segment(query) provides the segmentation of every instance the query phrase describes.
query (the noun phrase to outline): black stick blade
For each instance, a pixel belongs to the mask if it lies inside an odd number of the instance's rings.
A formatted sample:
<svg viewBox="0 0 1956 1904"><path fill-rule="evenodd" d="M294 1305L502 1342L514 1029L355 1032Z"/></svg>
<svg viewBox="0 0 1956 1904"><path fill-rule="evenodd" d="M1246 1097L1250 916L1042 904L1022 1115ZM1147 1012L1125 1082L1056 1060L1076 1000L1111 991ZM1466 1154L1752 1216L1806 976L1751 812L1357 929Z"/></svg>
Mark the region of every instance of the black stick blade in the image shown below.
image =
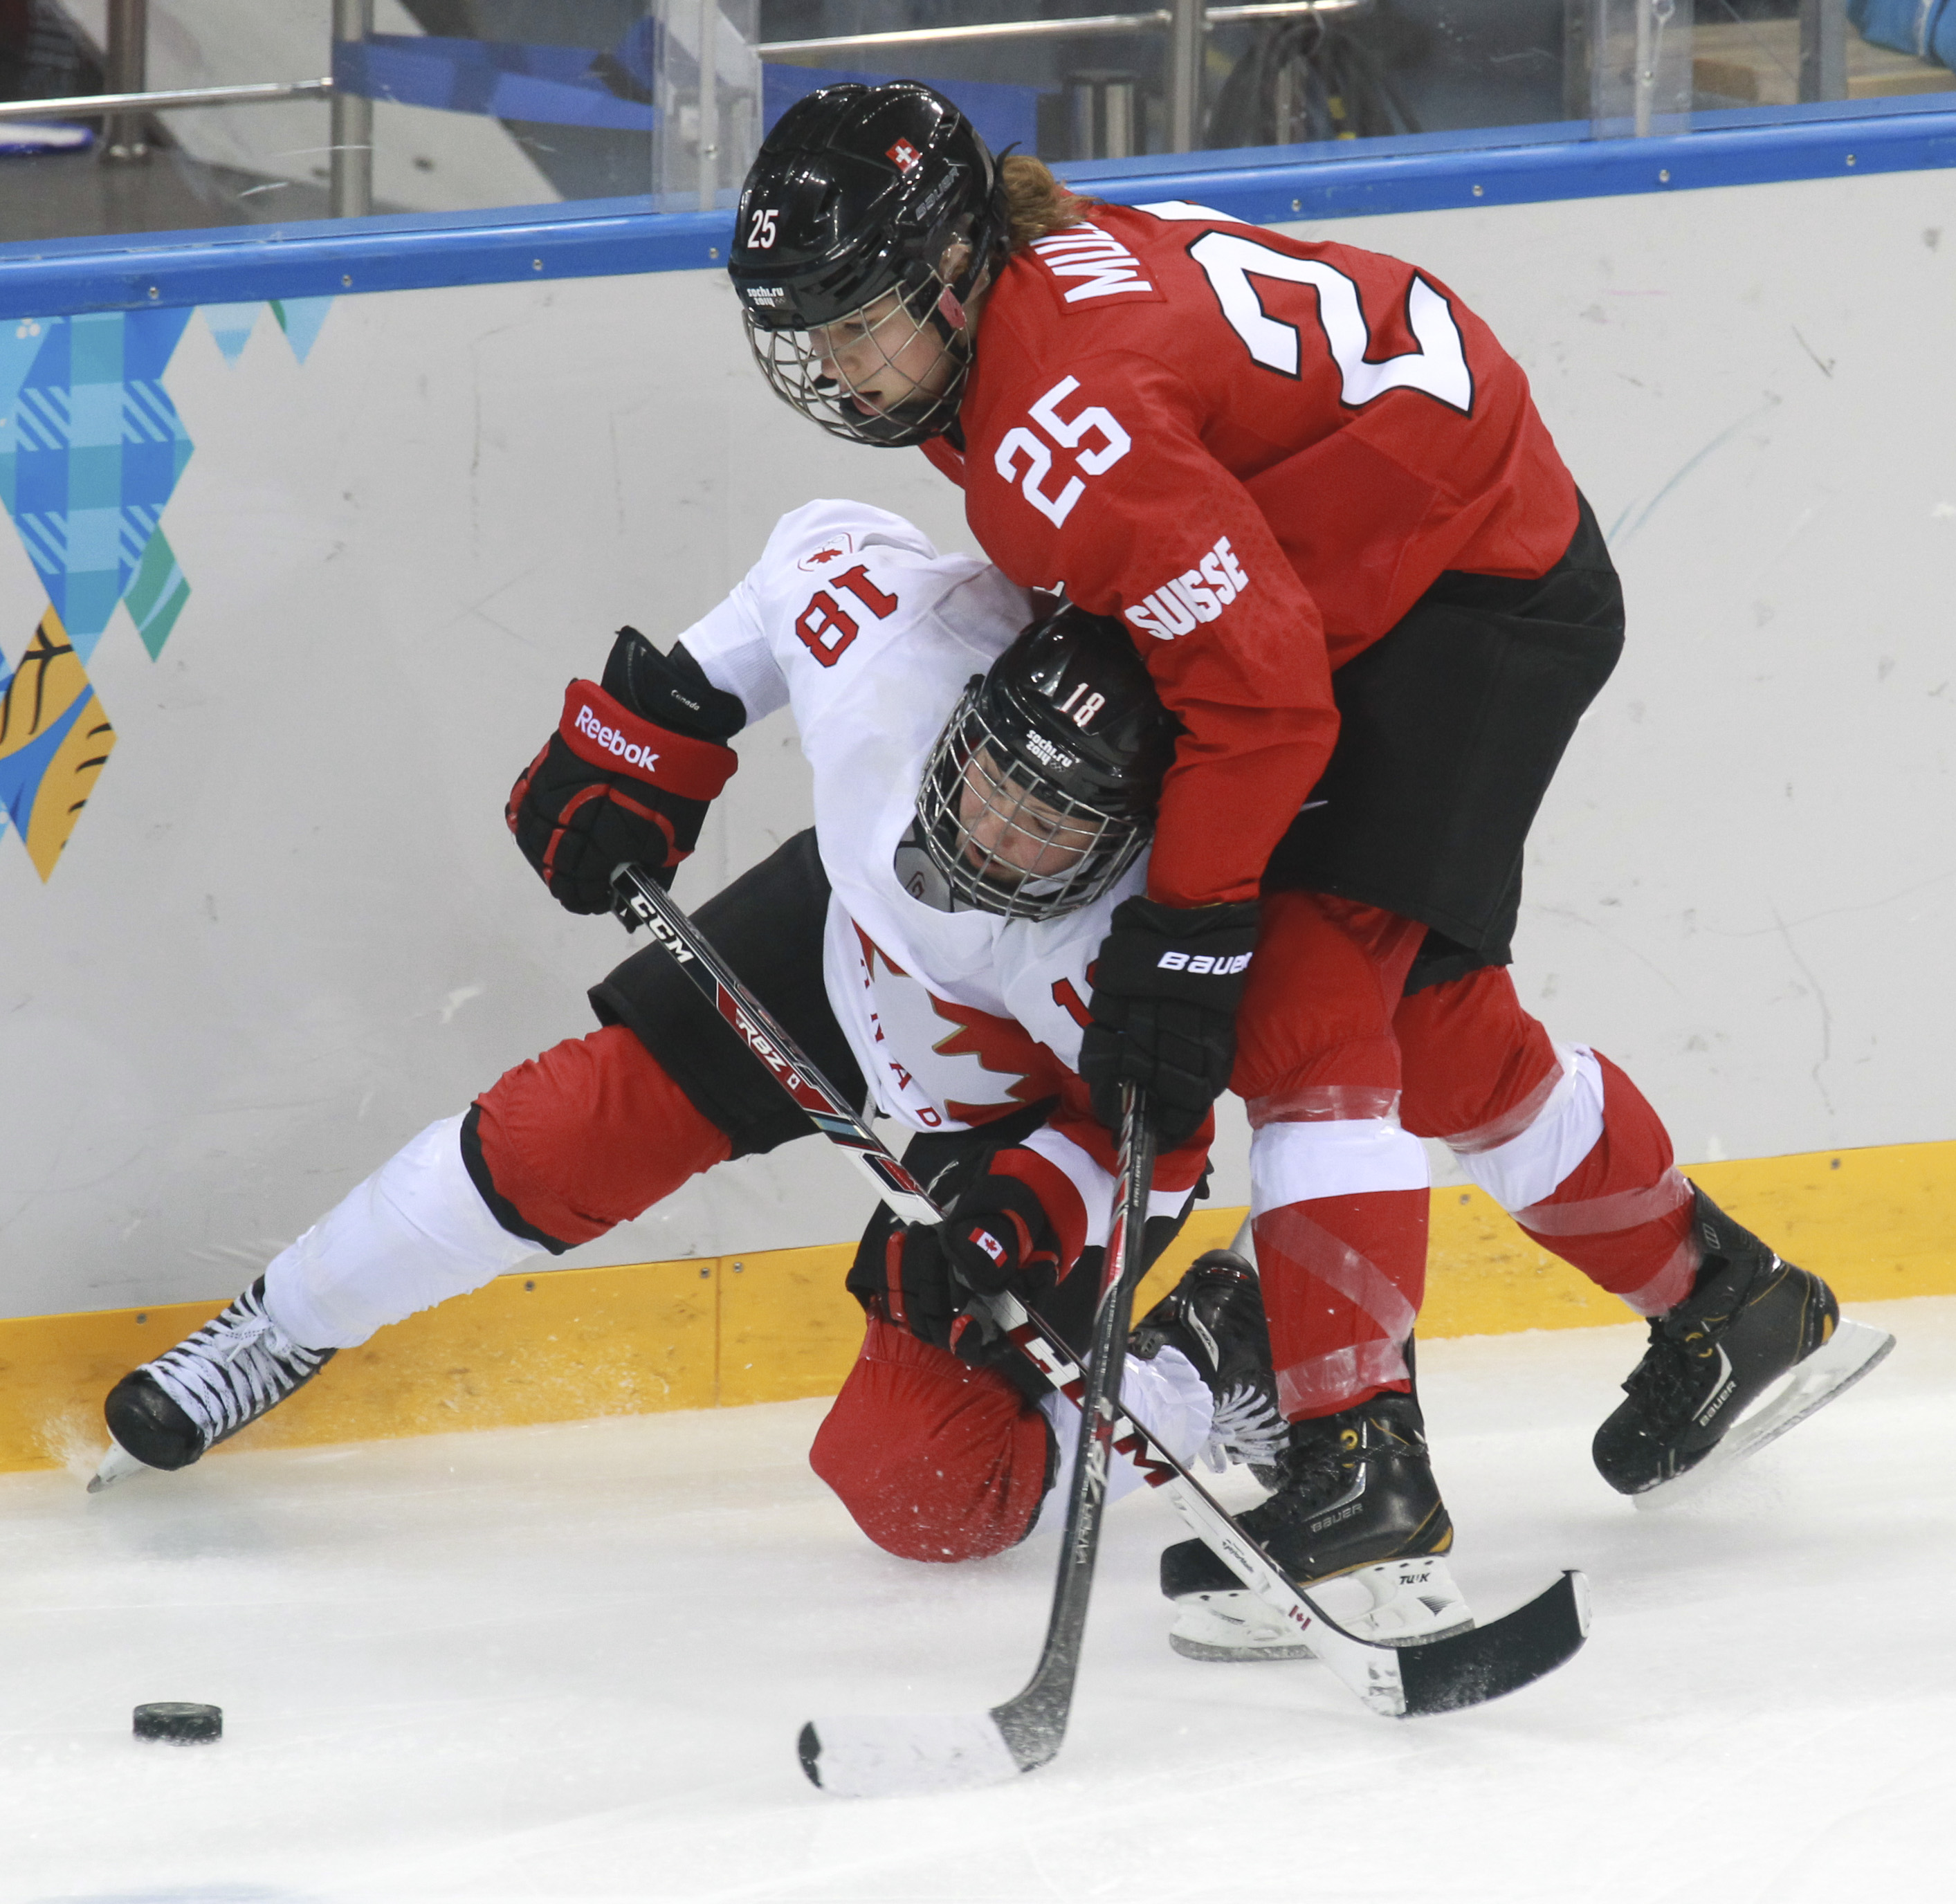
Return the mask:
<svg viewBox="0 0 1956 1904"><path fill-rule="evenodd" d="M1585 1575L1571 1569L1544 1593L1495 1622L1434 1643L1396 1648L1408 1716L1430 1714L1475 1706L1527 1685L1562 1665L1582 1646L1588 1630L1588 1593Z"/></svg>

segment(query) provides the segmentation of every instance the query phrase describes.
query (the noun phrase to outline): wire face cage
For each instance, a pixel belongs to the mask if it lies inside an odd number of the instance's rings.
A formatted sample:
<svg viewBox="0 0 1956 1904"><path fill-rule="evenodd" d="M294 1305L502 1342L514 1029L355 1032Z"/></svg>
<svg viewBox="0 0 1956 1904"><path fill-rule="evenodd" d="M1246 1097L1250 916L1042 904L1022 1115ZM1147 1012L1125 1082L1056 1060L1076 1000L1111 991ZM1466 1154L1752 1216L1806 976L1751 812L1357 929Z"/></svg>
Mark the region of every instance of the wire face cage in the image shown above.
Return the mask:
<svg viewBox="0 0 1956 1904"><path fill-rule="evenodd" d="M1146 816L1118 814L1065 792L1061 780L1080 763L1062 747L1033 730L1010 736L994 725L984 705L983 679L973 679L926 762L918 809L924 851L948 887L953 905L1012 919L1048 920L1078 909L1106 892L1146 845L1153 827Z"/></svg>
<svg viewBox="0 0 1956 1904"><path fill-rule="evenodd" d="M920 284L891 292L825 325L806 329L763 324L749 309L743 311L749 348L765 377L778 396L831 434L879 446L913 446L942 433L955 418L970 362L969 345L938 311L949 286L933 273ZM872 390L898 399L879 404Z"/></svg>

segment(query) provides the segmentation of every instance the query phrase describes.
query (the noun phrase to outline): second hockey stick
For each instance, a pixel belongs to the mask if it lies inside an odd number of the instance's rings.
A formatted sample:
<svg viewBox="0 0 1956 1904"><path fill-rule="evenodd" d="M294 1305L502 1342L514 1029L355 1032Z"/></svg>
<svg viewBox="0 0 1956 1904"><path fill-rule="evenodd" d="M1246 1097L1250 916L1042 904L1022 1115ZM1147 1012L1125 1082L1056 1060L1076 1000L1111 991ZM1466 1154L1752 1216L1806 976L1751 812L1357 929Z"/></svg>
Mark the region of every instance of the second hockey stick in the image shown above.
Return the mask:
<svg viewBox="0 0 1956 1904"><path fill-rule="evenodd" d="M1246 1587L1282 1615L1327 1666L1371 1710L1391 1716L1430 1713L1471 1706L1519 1688L1560 1665L1582 1645L1588 1628L1586 1583L1573 1571L1498 1621L1418 1646L1393 1647L1364 1641L1346 1631L1290 1582L1194 1476L1140 1423L1115 1410L1109 1427L1111 1451L1129 1457L1150 1486L1166 1486L1181 1515ZM893 1213L908 1223L936 1224L943 1215L922 1186L813 1065L670 897L637 867L623 864L613 875L617 911L627 927L644 925L681 971L825 1136L853 1157ZM932 1789L996 1778L1027 1767L960 1753L951 1734L941 1738L949 1760L913 1754L850 1766L840 1733L823 1740L818 1721L816 1763L803 1762L812 1779L831 1790L860 1792ZM1079 1402L1084 1379L1071 1357L1016 1299L1008 1294L988 1302L993 1319L1057 1391Z"/></svg>
<svg viewBox="0 0 1956 1904"><path fill-rule="evenodd" d="M1070 1716L1105 1508L1133 1297L1147 1270L1146 1226L1156 1148L1140 1092L1125 1087L1117 1192L1084 1379L1077 1395L1081 1414L1047 1634L1028 1683L1013 1698L983 1713L932 1715L866 1715L816 1719L803 1727L798 1745L803 1768L813 1783L840 1795L870 1796L943 1789L1006 1779L1048 1763L1061 1749Z"/></svg>

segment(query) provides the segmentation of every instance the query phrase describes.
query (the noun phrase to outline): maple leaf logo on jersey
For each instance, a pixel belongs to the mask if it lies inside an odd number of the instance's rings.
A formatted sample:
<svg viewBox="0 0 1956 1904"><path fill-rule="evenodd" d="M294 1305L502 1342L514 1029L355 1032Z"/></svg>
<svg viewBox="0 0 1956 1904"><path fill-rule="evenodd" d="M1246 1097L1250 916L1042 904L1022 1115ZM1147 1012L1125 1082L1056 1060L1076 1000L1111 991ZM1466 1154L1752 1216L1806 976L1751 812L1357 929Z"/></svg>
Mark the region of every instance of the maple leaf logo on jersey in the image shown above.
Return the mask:
<svg viewBox="0 0 1956 1904"><path fill-rule="evenodd" d="M921 162L921 156L915 147L906 138L899 138L887 151L886 155L904 175Z"/></svg>
<svg viewBox="0 0 1956 1904"><path fill-rule="evenodd" d="M895 963L858 924L856 930L865 982L873 996L870 1020L891 1078L926 1127L935 1127L940 1114L960 1124L978 1126L1059 1092L1065 1073L1056 1056L1018 1023L939 998Z"/></svg>
<svg viewBox="0 0 1956 1904"><path fill-rule="evenodd" d="M839 532L837 535L800 560L797 566L806 572L818 572L847 556L853 550L853 537L847 532Z"/></svg>

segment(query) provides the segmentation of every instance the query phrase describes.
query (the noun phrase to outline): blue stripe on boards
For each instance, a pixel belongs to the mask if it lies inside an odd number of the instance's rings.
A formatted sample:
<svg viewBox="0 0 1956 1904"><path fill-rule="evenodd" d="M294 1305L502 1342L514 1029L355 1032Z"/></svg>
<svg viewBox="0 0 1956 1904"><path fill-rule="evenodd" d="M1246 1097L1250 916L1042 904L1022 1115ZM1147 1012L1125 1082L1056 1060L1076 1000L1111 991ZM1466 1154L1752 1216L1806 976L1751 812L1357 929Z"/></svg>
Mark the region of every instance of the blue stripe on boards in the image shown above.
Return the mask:
<svg viewBox="0 0 1956 1904"><path fill-rule="evenodd" d="M1956 165L1956 103L1932 105L1924 98L1872 102L1844 115L1837 106L1698 115L1699 131L1641 140L1582 138L1576 125L1371 142L1352 156L1299 159L1324 147L1202 155L1196 165L1153 160L1063 168L1074 185L1118 203L1189 197L1254 222L1271 223L1677 191L1943 169ZM436 214L0 246L0 318L164 308L259 299L321 298L385 290L722 268L732 235L731 211L655 213L642 197L462 214Z"/></svg>

